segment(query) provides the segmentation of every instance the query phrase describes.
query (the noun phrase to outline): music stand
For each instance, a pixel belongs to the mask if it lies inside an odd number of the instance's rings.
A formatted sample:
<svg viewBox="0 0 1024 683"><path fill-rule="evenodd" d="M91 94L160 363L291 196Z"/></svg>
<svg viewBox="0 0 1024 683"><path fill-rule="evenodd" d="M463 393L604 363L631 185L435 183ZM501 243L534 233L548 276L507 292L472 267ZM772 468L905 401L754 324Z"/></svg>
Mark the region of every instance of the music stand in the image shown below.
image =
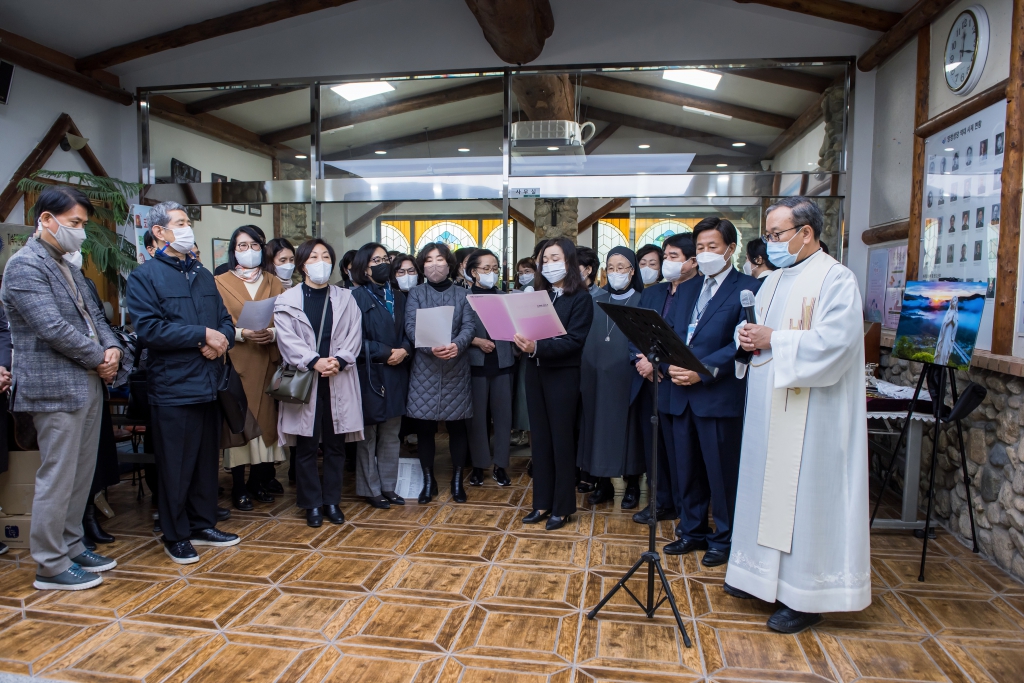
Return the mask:
<svg viewBox="0 0 1024 683"><path fill-rule="evenodd" d="M588 619L594 619L598 613L620 588L625 590L650 619L658 608L667 598L686 647L692 646L661 563L660 555L656 548L656 528L658 524L656 506L659 420L658 413L658 397L659 383L654 381L651 422L652 430L650 469L648 480L649 500L648 504L649 548L588 614ZM659 313L653 310L630 307L603 302L597 302L619 329L638 349L647 349L646 356L657 373L660 363L666 363L711 376L717 375L717 370L706 367L692 352ZM626 584L636 571L645 563L648 571L646 605L637 598ZM654 602L655 572L660 580L665 596Z"/></svg>

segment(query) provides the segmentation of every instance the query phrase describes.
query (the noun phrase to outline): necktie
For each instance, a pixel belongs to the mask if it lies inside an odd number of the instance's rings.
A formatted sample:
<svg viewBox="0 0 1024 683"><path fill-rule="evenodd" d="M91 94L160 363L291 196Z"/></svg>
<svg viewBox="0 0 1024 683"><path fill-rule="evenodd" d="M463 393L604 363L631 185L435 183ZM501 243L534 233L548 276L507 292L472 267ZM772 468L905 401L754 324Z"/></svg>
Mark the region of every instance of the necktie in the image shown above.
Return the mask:
<svg viewBox="0 0 1024 683"><path fill-rule="evenodd" d="M709 302L713 296L713 286L715 281L712 277L707 277L693 314L692 322L694 323L698 322L701 315Z"/></svg>

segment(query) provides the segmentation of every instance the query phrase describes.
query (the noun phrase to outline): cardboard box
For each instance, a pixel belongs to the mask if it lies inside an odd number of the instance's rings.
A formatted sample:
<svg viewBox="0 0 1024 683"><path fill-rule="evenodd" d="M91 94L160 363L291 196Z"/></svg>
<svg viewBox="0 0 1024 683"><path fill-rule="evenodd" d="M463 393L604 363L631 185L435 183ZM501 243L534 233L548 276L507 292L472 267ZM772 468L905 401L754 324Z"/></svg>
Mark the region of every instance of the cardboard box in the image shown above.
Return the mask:
<svg viewBox="0 0 1024 683"><path fill-rule="evenodd" d="M34 484L36 473L41 465L41 457L39 451L11 451L9 454L9 461L8 470L1 477L7 477L11 484Z"/></svg>
<svg viewBox="0 0 1024 683"><path fill-rule="evenodd" d="M0 481L0 511L5 515L26 515L31 514L35 489L34 484L6 484Z"/></svg>
<svg viewBox="0 0 1024 683"><path fill-rule="evenodd" d="M0 540L12 548L29 548L31 517L28 515L17 515L0 518L0 526L2 526L2 534L0 534Z"/></svg>
<svg viewBox="0 0 1024 683"><path fill-rule="evenodd" d="M9 471L0 474L0 511L7 515L17 515L30 514L34 495L35 476L41 462L39 451L14 451L9 454Z"/></svg>

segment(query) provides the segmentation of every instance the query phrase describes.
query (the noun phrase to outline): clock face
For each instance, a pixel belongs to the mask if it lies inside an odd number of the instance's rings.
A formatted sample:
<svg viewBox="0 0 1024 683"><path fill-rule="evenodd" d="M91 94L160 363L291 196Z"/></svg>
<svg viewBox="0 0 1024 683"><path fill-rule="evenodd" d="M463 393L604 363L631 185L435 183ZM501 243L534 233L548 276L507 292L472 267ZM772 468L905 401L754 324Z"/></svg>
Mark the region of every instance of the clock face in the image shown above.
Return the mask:
<svg viewBox="0 0 1024 683"><path fill-rule="evenodd" d="M982 40L978 17L972 9L960 13L950 30L946 43L944 58L945 79L950 90L958 93L967 91L976 83L978 74L984 64L984 59L979 63L978 58ZM987 41L987 35L983 38Z"/></svg>

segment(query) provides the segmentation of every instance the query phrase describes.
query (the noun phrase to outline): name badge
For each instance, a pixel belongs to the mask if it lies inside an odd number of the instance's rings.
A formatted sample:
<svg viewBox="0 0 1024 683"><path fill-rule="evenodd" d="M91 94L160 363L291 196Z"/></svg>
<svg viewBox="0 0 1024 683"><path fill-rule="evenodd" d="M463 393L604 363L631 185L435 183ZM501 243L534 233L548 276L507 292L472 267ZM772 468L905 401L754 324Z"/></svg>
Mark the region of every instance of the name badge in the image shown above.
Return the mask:
<svg viewBox="0 0 1024 683"><path fill-rule="evenodd" d="M697 323L690 323L687 329L687 333L686 344L689 345L692 338L695 332L696 326L697 328Z"/></svg>

